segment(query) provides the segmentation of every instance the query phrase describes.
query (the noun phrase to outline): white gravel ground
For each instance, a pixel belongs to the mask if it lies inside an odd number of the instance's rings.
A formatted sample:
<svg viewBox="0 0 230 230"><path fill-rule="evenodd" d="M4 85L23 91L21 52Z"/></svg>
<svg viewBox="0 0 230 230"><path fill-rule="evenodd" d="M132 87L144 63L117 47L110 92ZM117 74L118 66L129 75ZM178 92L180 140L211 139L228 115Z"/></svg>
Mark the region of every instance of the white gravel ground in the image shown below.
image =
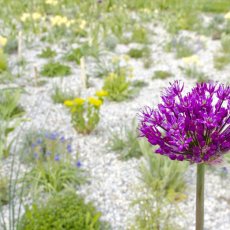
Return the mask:
<svg viewBox="0 0 230 230"><path fill-rule="evenodd" d="M162 46L166 41L168 36L164 30L160 27L153 28L156 34L153 38L151 46L152 52L152 58L155 64L149 69L144 69L141 61L132 60L131 63L134 68L134 79L145 80L149 85L141 90L140 94L132 100L119 103L111 102L105 102L101 109L101 119L100 123L95 131L89 135L85 136L79 134L72 128L68 111L63 105L53 104L50 96L52 92L52 87L54 83L61 84L63 88L77 91L81 88L80 71L78 67L73 65L73 74L69 77L62 79L49 79L47 84L42 87L33 87L34 66L41 67L46 61L35 57L40 51L39 41L33 45L36 48L25 49L24 56L29 63L24 71L25 75L16 81L16 85L24 85L25 92L21 99L21 103L27 112L25 117L29 119L24 125L25 129L34 128L42 128L63 131L67 137L73 137L73 144L75 148L79 150L83 166L90 174L90 182L82 186L79 192L87 197L87 200L92 200L103 215L103 219L110 222L114 230L120 230L127 229L128 225L132 222L136 209L130 208L130 204L138 195L134 187L139 183L138 174L138 167L141 160L134 159L124 162L118 160L117 155L113 152L109 152L106 146L109 139L109 131L117 130L119 126L130 125L140 108L145 105L156 106L160 99L161 90L168 85L168 82L177 79L184 80L186 89L190 87L195 83L195 80L185 78L181 73L179 66L183 65L182 61L176 59L172 53L165 53ZM217 172L210 171L206 174L205 201L205 229L210 230L225 230L230 229L230 197L228 179L221 179ZM205 44L204 48L198 50L197 55L200 57L203 71L209 75L212 80L218 80L222 82L229 82L229 68L220 72L214 69L212 59L219 46L219 41L213 41L208 38L199 36L193 33L183 32L183 34L191 37L195 41L200 40ZM187 174L188 187L187 194L189 198L180 205L181 210L186 216L178 219L178 223L186 230L194 229L195 186L195 169L192 165ZM175 76L164 80L150 80L155 70L169 70ZM83 96L92 94L102 86L102 79L90 79L94 86L82 92ZM123 54L130 48L123 45L119 45L116 50L118 54ZM12 64L16 62L12 57ZM22 127L18 127L18 132Z"/></svg>

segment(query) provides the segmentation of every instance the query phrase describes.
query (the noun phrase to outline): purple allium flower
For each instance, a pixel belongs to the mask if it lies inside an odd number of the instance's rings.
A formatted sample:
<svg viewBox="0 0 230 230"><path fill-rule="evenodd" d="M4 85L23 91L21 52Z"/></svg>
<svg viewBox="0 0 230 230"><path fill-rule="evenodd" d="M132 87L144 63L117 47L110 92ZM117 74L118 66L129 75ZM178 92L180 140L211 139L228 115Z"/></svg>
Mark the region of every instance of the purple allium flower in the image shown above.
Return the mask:
<svg viewBox="0 0 230 230"><path fill-rule="evenodd" d="M159 147L156 151L156 153L167 156L171 159L180 161L187 160L193 163L212 163L219 162L223 154L230 150L230 86L226 86L216 83L199 83L193 88L191 92L184 94L184 85L177 81L176 81L168 87L161 98L163 102L158 105L158 109L154 109L147 107L144 108L140 114L140 120L139 129L141 137L146 137L151 145L158 145Z"/></svg>

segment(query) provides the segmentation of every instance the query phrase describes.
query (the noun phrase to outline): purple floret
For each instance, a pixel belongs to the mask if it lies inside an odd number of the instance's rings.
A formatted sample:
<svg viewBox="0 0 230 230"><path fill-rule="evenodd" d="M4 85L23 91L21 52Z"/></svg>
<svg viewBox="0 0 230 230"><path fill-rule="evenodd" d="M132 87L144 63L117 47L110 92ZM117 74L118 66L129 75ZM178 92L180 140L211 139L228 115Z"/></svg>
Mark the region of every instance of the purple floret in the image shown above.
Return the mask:
<svg viewBox="0 0 230 230"><path fill-rule="evenodd" d="M224 86L223 84L215 83L199 83L188 93L184 95L184 85L177 81L176 81L166 89L162 96L162 103L158 105L158 109L153 109L149 107L145 107L140 114L140 120L139 129L141 137L146 137L150 144L159 146L155 153L167 156L172 160L178 160L180 161L187 160L193 163L209 163L219 161L223 155L230 150L230 86Z"/></svg>

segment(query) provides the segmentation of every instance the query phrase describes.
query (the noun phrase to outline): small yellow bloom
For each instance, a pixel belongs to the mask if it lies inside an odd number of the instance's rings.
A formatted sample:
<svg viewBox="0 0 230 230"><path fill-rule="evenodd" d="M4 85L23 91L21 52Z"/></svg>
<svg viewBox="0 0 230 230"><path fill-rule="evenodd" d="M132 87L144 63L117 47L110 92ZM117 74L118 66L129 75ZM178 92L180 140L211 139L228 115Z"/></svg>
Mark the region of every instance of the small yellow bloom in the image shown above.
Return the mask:
<svg viewBox="0 0 230 230"><path fill-rule="evenodd" d="M108 92L104 90L101 90L96 92L96 96L100 97L104 97L108 96Z"/></svg>
<svg viewBox="0 0 230 230"><path fill-rule="evenodd" d="M182 59L185 64L192 65L190 64L195 65L193 64L198 65L200 64L200 60L198 56L197 55L193 55L188 57L182 58Z"/></svg>
<svg viewBox="0 0 230 230"><path fill-rule="evenodd" d="M33 13L32 14L32 19L35 20L39 20L42 16L39 12L35 12Z"/></svg>
<svg viewBox="0 0 230 230"><path fill-rule="evenodd" d="M75 105L74 101L70 100L66 100L65 102L64 100L64 105L69 106L67 107L71 107Z"/></svg>
<svg viewBox="0 0 230 230"><path fill-rule="evenodd" d="M50 17L50 19L52 26L61 26L66 25L64 26L68 27L74 23L75 22L74 20L70 20L65 16L55 15L57 16L54 16Z"/></svg>
<svg viewBox="0 0 230 230"><path fill-rule="evenodd" d="M120 57L118 56L113 56L112 61L112 63L118 63L120 61Z"/></svg>
<svg viewBox="0 0 230 230"><path fill-rule="evenodd" d="M88 100L89 104L94 105L94 106L99 108L102 104L103 102L99 99L93 97L89 97Z"/></svg>
<svg viewBox="0 0 230 230"><path fill-rule="evenodd" d="M86 26L87 22L83 19L79 19L78 21L77 19L78 28L82 30L84 30Z"/></svg>
<svg viewBox="0 0 230 230"><path fill-rule="evenodd" d="M6 38L2 36L0 36L0 46L3 47L7 44L7 38Z"/></svg>
<svg viewBox="0 0 230 230"><path fill-rule="evenodd" d="M78 105L83 105L85 101L83 98L75 98L74 101L75 104Z"/></svg>
<svg viewBox="0 0 230 230"><path fill-rule="evenodd" d="M49 5L53 5L54 6L58 4L58 1L56 0L46 0L45 3Z"/></svg>
<svg viewBox="0 0 230 230"><path fill-rule="evenodd" d="M129 62L130 58L130 56L128 55L123 55L124 60L127 62Z"/></svg>
<svg viewBox="0 0 230 230"><path fill-rule="evenodd" d="M230 12L226 13L228 14L225 14L224 18L228 20L230 20Z"/></svg>
<svg viewBox="0 0 230 230"><path fill-rule="evenodd" d="M30 18L30 14L28 13L23 13L20 18L21 21L24 22Z"/></svg>

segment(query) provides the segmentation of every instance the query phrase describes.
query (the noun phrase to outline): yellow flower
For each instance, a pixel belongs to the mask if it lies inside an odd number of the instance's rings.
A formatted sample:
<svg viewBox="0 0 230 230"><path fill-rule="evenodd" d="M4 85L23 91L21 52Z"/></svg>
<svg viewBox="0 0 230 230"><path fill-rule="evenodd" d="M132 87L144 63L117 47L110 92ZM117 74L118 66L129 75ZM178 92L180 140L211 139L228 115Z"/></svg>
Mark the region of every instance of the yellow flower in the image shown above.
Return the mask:
<svg viewBox="0 0 230 230"><path fill-rule="evenodd" d="M120 57L118 56L113 56L112 59L112 63L114 63L114 64L119 62L120 61Z"/></svg>
<svg viewBox="0 0 230 230"><path fill-rule="evenodd" d="M124 60L127 62L130 60L130 56L128 55L123 55Z"/></svg>
<svg viewBox="0 0 230 230"><path fill-rule="evenodd" d="M193 55L188 57L182 58L182 59L185 64L189 64L190 66L190 64L195 65L193 64L198 65L200 64L200 60L198 56L197 55Z"/></svg>
<svg viewBox="0 0 230 230"><path fill-rule="evenodd" d="M230 20L230 12L226 13L228 14L225 14L224 18L228 20Z"/></svg>
<svg viewBox="0 0 230 230"><path fill-rule="evenodd" d="M99 108L102 104L102 101L99 99L93 97L89 97L88 100L89 104L94 105L94 106Z"/></svg>
<svg viewBox="0 0 230 230"><path fill-rule="evenodd" d="M32 14L32 19L35 20L39 20L42 16L39 12L35 12L33 13Z"/></svg>
<svg viewBox="0 0 230 230"><path fill-rule="evenodd" d="M75 98L74 101L75 104L78 105L83 105L85 101L83 98Z"/></svg>
<svg viewBox="0 0 230 230"><path fill-rule="evenodd" d="M79 28L83 30L84 30L86 25L86 21L85 20L81 20L79 24Z"/></svg>
<svg viewBox="0 0 230 230"><path fill-rule="evenodd" d="M108 96L108 92L104 90L101 90L96 92L96 96L101 97L103 97Z"/></svg>
<svg viewBox="0 0 230 230"><path fill-rule="evenodd" d="M0 36L0 46L3 47L7 44L7 38L6 38L2 36Z"/></svg>
<svg viewBox="0 0 230 230"><path fill-rule="evenodd" d="M66 100L65 102L64 100L64 105L68 106L69 107L75 106L73 105L75 104L74 101L70 100Z"/></svg>
<svg viewBox="0 0 230 230"><path fill-rule="evenodd" d="M50 17L50 19L52 26L60 26L64 25L68 27L74 23L75 22L74 20L70 20L65 16L55 15L57 16L54 16Z"/></svg>
<svg viewBox="0 0 230 230"><path fill-rule="evenodd" d="M58 1L56 0L46 0L46 2L45 3L49 5L53 5L54 6L58 4Z"/></svg>
<svg viewBox="0 0 230 230"><path fill-rule="evenodd" d="M20 18L21 21L24 22L30 18L30 14L28 13L23 13Z"/></svg>

